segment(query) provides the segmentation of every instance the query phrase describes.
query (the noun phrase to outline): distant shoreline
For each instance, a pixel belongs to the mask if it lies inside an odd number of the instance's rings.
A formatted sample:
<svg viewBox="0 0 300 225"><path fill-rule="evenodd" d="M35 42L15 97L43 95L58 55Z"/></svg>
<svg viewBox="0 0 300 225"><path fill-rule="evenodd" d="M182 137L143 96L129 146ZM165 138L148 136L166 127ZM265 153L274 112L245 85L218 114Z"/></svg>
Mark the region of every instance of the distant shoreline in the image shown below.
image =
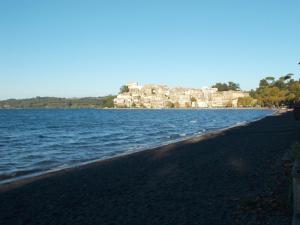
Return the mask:
<svg viewBox="0 0 300 225"><path fill-rule="evenodd" d="M280 110L283 108L279 108L259 107L221 107L201 108L98 108L88 107L76 108L72 108L64 107L66 108L60 107L35 107L31 108L29 107L26 107L22 108L0 108L0 110L11 110L15 109L16 110L20 110L25 109L23 110L33 109L37 109L35 110L42 109L51 109L49 110L55 109L60 110L58 109L67 110L77 110L84 109L103 110L209 110L222 109L226 109L249 110Z"/></svg>
<svg viewBox="0 0 300 225"><path fill-rule="evenodd" d="M257 110L261 109L262 110L281 110L276 108L260 107L212 107L210 108L108 108L110 109L123 110L121 109L136 110L207 110L224 109L230 109L234 110L235 109L240 110L238 109L245 110L253 110L251 109Z"/></svg>

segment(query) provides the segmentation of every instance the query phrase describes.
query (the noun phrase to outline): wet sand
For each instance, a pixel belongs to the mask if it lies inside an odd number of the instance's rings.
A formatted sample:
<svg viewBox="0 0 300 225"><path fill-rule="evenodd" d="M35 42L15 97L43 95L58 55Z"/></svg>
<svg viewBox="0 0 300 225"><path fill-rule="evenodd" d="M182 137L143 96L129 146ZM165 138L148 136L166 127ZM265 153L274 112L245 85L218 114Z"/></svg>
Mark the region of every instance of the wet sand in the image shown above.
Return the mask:
<svg viewBox="0 0 300 225"><path fill-rule="evenodd" d="M292 113L288 112L280 115L270 116L258 121L242 126L150 150L139 152L94 163L77 168L69 169L17 182L7 185L0 186L0 224L10 225L17 224L38 224L73 225L77 224L132 225L184 225L199 224L204 225L255 224L291 224L291 212L284 200L288 198L289 179L284 176L281 161L283 155L292 143L300 140L300 122L293 119Z"/></svg>

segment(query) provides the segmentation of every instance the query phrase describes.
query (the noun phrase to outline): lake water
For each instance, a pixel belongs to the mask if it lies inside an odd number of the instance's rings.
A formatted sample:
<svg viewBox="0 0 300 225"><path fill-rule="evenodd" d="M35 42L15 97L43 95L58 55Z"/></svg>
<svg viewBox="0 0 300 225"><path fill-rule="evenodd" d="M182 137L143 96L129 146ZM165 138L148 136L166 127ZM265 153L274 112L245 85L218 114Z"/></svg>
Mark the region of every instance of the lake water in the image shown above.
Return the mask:
<svg viewBox="0 0 300 225"><path fill-rule="evenodd" d="M54 170L81 164L87 162L119 155L181 140L189 137L232 126L264 117L274 112L270 110L236 110L232 109L202 110L107 110L80 109L76 110L48 109L27 109L25 110L0 110L0 184L17 179L39 174L50 170Z"/></svg>

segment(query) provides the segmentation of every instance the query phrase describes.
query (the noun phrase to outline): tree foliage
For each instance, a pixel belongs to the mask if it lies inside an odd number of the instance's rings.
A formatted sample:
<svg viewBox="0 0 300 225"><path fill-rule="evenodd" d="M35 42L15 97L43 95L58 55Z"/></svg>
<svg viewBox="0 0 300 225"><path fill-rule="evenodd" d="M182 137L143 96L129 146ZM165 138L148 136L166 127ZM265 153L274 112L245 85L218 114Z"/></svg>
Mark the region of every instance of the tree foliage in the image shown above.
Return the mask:
<svg viewBox="0 0 300 225"><path fill-rule="evenodd" d="M237 83L235 83L231 81L227 82L229 83L217 83L211 87L219 89L217 90L220 91L229 91L231 90L236 91L240 90L240 85Z"/></svg>
<svg viewBox="0 0 300 225"><path fill-rule="evenodd" d="M300 81L292 79L293 74L289 74L282 76L277 79L273 77L267 77L259 81L259 86L254 92L253 89L250 93L250 96L256 99L258 104L264 107L269 107L292 106L295 104L300 102Z"/></svg>
<svg viewBox="0 0 300 225"><path fill-rule="evenodd" d="M110 108L114 107L113 98L114 100L115 96L111 96L99 97L73 98L67 98L45 97L40 97L25 99L12 99L1 101L0 102L0 108Z"/></svg>
<svg viewBox="0 0 300 225"><path fill-rule="evenodd" d="M120 94L129 92L129 89L127 85L124 85L120 87L120 93L119 91Z"/></svg>
<svg viewBox="0 0 300 225"><path fill-rule="evenodd" d="M253 98L249 96L250 97L242 97L238 99L238 107L251 107L255 106L256 102L257 101Z"/></svg>
<svg viewBox="0 0 300 225"><path fill-rule="evenodd" d="M250 97L238 98L238 107L251 107L255 106L268 107L280 107L284 106L291 107L296 104L300 103L300 80L293 79L293 74L290 73L276 78L272 76L267 76L260 80L258 88L249 92ZM233 82L226 83L217 83L211 87L218 88L218 91L241 90L238 84Z"/></svg>
<svg viewBox="0 0 300 225"><path fill-rule="evenodd" d="M238 98L238 107L251 107L255 106L268 107L277 107L286 106L291 107L296 104L300 103L300 80L293 79L293 74L289 73L276 79L272 76L268 76L260 80L258 88L249 92L250 97ZM11 99L0 101L0 108L111 108L115 106L113 101L116 96L109 95L111 96L99 97L73 98L38 97L26 99ZM224 83L217 83L212 86L220 91L240 90L239 83L230 82ZM170 108L179 108L180 106L178 102L173 103L168 103L166 106ZM125 85L120 88L120 93L124 93L129 92L129 87ZM196 99L192 97L190 102L196 102ZM190 108L190 105L185 106Z"/></svg>

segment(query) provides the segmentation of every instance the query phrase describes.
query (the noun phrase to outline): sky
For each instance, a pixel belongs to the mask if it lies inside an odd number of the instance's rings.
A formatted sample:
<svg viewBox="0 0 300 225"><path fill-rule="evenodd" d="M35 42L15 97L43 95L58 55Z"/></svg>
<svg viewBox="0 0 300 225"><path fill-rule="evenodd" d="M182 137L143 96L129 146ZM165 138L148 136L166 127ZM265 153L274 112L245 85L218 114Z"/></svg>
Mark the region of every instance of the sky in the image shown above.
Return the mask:
<svg viewBox="0 0 300 225"><path fill-rule="evenodd" d="M67 97L100 96L111 94L117 94L121 85L130 82L136 81L142 84L150 83L197 88L210 86L217 82L233 81L239 83L242 89L247 90L257 87L260 79L266 76L279 76L294 72L296 78L300 78L300 65L296 65L300 59L300 1L264 0L221 0L217 1L187 0L109 0L105 1L94 0L0 0L0 99L46 96Z"/></svg>

